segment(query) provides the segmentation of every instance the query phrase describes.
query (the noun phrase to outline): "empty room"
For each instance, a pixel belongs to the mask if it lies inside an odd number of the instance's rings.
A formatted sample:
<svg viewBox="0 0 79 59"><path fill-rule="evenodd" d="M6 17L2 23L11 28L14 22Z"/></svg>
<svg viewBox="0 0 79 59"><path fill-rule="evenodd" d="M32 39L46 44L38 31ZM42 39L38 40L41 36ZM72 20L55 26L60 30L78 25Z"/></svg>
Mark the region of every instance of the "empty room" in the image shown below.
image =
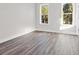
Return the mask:
<svg viewBox="0 0 79 59"><path fill-rule="evenodd" d="M0 3L0 55L79 55L79 4L77 3Z"/></svg>

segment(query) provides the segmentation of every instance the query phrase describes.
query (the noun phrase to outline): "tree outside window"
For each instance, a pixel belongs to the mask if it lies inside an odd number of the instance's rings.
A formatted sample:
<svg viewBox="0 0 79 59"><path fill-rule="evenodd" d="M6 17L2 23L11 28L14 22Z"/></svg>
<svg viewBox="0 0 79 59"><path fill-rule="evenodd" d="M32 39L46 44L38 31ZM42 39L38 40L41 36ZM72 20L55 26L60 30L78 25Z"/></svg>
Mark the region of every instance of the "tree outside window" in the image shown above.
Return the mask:
<svg viewBox="0 0 79 59"><path fill-rule="evenodd" d="M46 23L47 25L48 21L48 5L42 5L41 8L41 23Z"/></svg>
<svg viewBox="0 0 79 59"><path fill-rule="evenodd" d="M72 3L67 3L63 5L63 24L72 24L72 21L73 17L72 19L73 11L73 7Z"/></svg>

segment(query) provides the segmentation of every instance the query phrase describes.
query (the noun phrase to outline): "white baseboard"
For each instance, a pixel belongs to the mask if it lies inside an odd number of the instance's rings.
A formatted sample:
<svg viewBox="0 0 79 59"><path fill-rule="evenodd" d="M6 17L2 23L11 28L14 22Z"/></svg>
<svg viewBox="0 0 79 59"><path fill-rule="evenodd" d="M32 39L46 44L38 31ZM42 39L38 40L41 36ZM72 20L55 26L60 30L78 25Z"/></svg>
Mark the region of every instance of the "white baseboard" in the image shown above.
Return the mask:
<svg viewBox="0 0 79 59"><path fill-rule="evenodd" d="M52 32L59 33L68 34L75 35L79 35L78 33L68 33L57 31L47 30L37 29L37 31L41 31Z"/></svg>

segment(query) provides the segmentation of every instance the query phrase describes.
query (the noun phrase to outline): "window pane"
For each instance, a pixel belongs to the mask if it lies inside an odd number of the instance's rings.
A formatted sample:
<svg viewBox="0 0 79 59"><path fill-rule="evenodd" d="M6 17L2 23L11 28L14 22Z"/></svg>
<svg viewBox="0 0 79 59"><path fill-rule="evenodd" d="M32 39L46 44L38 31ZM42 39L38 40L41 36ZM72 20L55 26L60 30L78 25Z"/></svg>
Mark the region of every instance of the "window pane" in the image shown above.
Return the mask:
<svg viewBox="0 0 79 59"><path fill-rule="evenodd" d="M48 5L42 5L41 8L41 22L44 23L48 23Z"/></svg>
<svg viewBox="0 0 79 59"><path fill-rule="evenodd" d="M42 15L42 23L48 23L48 15Z"/></svg>
<svg viewBox="0 0 79 59"><path fill-rule="evenodd" d="M47 15L48 13L48 6L47 5L43 5L41 10L43 15Z"/></svg>
<svg viewBox="0 0 79 59"><path fill-rule="evenodd" d="M63 7L63 12L66 13L72 13L73 12L73 8L72 3L66 3L68 4L64 4Z"/></svg>
<svg viewBox="0 0 79 59"><path fill-rule="evenodd" d="M63 23L66 24L72 24L72 14L64 14L63 17Z"/></svg>

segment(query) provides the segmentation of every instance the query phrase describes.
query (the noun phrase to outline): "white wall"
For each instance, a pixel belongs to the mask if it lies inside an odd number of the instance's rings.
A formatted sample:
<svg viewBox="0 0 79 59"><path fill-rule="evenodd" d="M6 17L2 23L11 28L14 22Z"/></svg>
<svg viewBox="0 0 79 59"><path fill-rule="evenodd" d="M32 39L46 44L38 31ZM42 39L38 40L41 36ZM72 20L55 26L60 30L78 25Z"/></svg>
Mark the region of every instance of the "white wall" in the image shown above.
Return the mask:
<svg viewBox="0 0 79 59"><path fill-rule="evenodd" d="M60 25L61 27L60 23L61 17L62 19L61 12L61 3L50 3L49 5L48 3L49 9L49 16L48 14L49 18L48 20L49 24L48 25L40 24L40 20L39 15L40 17L40 13L39 10L40 12L39 6L40 8L40 4L37 4L36 9L37 13L36 11L36 29L39 30L43 31L56 32L64 33L71 34L76 34L76 28L74 27L76 27L74 23L74 26L65 30L60 30Z"/></svg>
<svg viewBox="0 0 79 59"><path fill-rule="evenodd" d="M76 22L77 25L77 31L79 35L79 3L77 3L76 6L76 13L77 17L76 15L77 23Z"/></svg>
<svg viewBox="0 0 79 59"><path fill-rule="evenodd" d="M2 4L4 3L0 3L0 43L8 40L16 37L30 32L34 30L35 28L34 29L35 23L34 25L35 21L35 5L33 4L27 4L29 3L26 4L22 3L24 4L20 4L16 3L18 4L10 3L12 4L6 3Z"/></svg>

